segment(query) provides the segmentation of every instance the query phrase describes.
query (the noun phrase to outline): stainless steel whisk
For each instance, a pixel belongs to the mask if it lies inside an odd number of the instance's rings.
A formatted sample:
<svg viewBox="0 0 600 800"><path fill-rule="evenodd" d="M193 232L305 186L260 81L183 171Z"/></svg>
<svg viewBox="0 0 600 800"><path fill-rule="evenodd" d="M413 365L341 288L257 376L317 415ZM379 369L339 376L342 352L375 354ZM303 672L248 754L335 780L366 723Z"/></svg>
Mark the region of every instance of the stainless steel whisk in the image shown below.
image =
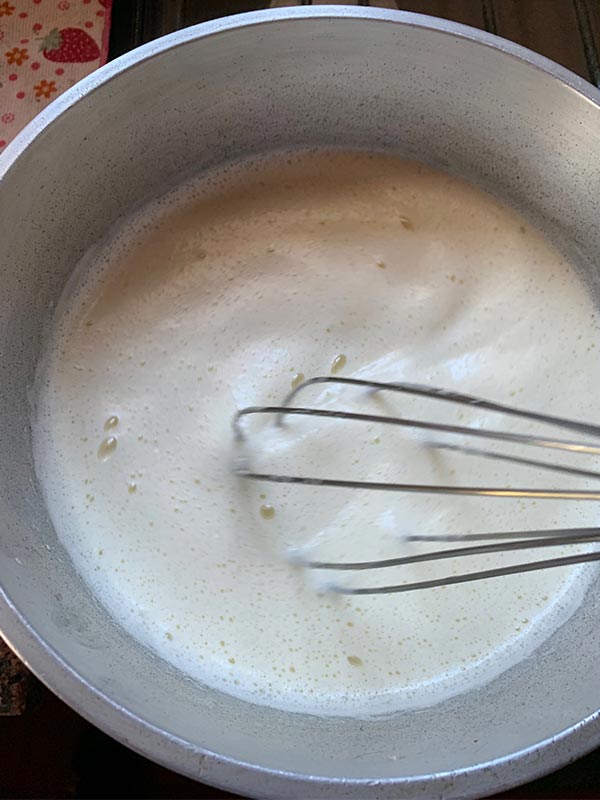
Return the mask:
<svg viewBox="0 0 600 800"><path fill-rule="evenodd" d="M280 406L253 406L238 410L232 422L237 443L247 439L241 421L251 415L274 415L276 424L281 425L286 415L311 416L391 425L440 433L463 435L578 454L600 455L600 426L561 417L538 413L443 389L408 383L393 383L332 376L320 376L305 380L287 395ZM292 401L308 386L327 383L361 387L374 392L386 391L428 398L500 413L598 438L599 443L516 433L498 430L446 424L417 419L308 407L291 407ZM471 534L406 536L406 542L486 542L390 559L354 562L299 561L304 567L318 570L349 571L374 570L432 561L510 551L600 542L600 527L584 527ZM246 456L240 456L233 467L237 475L254 481L399 492L509 498L526 498L564 500L600 500L600 491L559 489L513 488L363 481L254 472ZM403 584L360 588L333 586L332 590L341 594L364 595L396 593L473 581L519 573L600 560L600 550L559 557ZM600 479L600 472L510 455L462 445L430 441L429 446L585 478Z"/></svg>

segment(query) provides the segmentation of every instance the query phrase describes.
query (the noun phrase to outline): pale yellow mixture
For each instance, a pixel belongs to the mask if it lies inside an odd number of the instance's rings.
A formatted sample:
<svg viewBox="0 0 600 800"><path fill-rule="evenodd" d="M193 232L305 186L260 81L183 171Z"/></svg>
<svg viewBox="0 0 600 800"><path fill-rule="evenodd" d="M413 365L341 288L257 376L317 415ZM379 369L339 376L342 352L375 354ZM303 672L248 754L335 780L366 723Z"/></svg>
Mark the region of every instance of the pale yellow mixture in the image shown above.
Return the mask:
<svg viewBox="0 0 600 800"><path fill-rule="evenodd" d="M111 614L160 656L198 680L256 702L326 714L368 714L428 704L490 679L534 650L578 606L594 567L567 568L398 596L347 598L326 591L329 580L369 586L442 574L441 566L352 575L309 574L285 559L289 547L314 557L353 560L415 552L402 538L409 533L449 533L596 524L596 505L400 495L252 484L233 475L232 416L244 405L279 402L302 377L329 373L445 386L534 409L586 419L599 419L597 325L592 304L572 267L533 229L513 212L464 182L415 164L383 156L303 153L258 160L210 174L152 204L116 228L106 243L86 259L58 309L47 358L41 369L35 431L37 468L58 534L83 577ZM566 479L428 448L416 433L360 424L294 419L280 432L264 421L248 425L249 450L257 467L330 477L546 486L567 485ZM456 423L531 430L490 414L332 387L307 391L301 403L441 418ZM495 555L473 565L482 568L509 562Z"/></svg>

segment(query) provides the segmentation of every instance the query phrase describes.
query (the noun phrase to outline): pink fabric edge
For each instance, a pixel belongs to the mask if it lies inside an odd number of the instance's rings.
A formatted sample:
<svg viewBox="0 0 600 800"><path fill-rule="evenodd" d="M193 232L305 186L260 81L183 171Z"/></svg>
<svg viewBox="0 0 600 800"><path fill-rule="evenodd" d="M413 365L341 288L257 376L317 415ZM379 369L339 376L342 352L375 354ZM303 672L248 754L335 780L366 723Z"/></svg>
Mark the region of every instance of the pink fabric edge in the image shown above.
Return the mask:
<svg viewBox="0 0 600 800"><path fill-rule="evenodd" d="M105 23L102 36L100 59L100 66L104 65L107 61L108 57L111 24L112 18L112 12L113 0L110 1L105 8Z"/></svg>

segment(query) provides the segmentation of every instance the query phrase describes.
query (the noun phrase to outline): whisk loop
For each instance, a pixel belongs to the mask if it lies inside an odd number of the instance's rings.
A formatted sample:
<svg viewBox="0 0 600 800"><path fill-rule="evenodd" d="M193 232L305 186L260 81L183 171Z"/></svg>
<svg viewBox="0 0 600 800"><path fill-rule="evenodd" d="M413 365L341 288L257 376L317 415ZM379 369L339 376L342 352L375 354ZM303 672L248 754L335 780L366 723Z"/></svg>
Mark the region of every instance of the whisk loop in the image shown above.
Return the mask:
<svg viewBox="0 0 600 800"><path fill-rule="evenodd" d="M392 392L458 404L507 415L600 439L600 426L561 417L525 410L462 393L410 383L392 383L333 376L317 376L304 381L290 392L279 406L252 406L239 410L232 421L237 442L244 442L243 420L252 415L273 415L277 425L282 426L287 416L308 416L396 426L418 430L492 440L582 455L600 455L600 443L517 433L493 429L446 424L419 419L290 405L302 391L317 384L335 384L364 388L372 392ZM600 527L519 531L446 536L409 536L406 541L434 542L485 541L490 543L447 549L390 559L355 562L328 562L297 558L293 561L309 569L340 571L361 571L406 566L410 564L512 551L600 542ZM257 472L253 471L249 457L239 457L234 467L237 474L249 480L328 487L445 495L564 500L600 500L600 491L552 488L514 488L369 481ZM333 584L332 591L352 595L388 594L443 586L526 572L600 560L599 550L433 579L395 585L356 588ZM506 454L463 445L430 440L424 443L431 447L591 479L600 479L600 472Z"/></svg>

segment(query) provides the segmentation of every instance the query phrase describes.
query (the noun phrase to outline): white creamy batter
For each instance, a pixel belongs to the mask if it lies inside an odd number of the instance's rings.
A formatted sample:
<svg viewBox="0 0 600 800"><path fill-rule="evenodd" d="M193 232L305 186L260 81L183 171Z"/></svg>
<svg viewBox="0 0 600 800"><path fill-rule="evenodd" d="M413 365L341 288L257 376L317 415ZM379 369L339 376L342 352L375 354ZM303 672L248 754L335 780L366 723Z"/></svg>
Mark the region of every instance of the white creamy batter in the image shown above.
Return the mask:
<svg viewBox="0 0 600 800"><path fill-rule="evenodd" d="M405 533L454 533L596 524L596 504L419 496L256 484L233 475L232 415L239 407L280 402L300 376L327 374L427 383L551 413L598 420L597 321L591 301L572 267L523 219L464 182L413 163L356 153L287 154L227 168L167 195L122 224L81 267L58 309L36 405L35 447L38 472L58 534L82 575L111 614L159 655L200 681L253 701L320 714L369 714L432 703L492 678L533 651L578 606L594 567L565 568L409 594L353 598L317 590L330 579L356 586L387 584L459 571L464 562L355 574L309 574L285 559L286 548L297 547L316 558L356 560L416 552L418 546L401 541ZM275 471L382 480L509 485L586 487L586 482L430 448L414 432L380 426L295 418L279 431L266 419L247 424L253 466ZM528 431L535 428L485 412L333 387L308 389L297 403L441 419L451 422ZM510 561L497 554L471 563L478 570ZM556 556L554 549L535 553L532 558Z"/></svg>

